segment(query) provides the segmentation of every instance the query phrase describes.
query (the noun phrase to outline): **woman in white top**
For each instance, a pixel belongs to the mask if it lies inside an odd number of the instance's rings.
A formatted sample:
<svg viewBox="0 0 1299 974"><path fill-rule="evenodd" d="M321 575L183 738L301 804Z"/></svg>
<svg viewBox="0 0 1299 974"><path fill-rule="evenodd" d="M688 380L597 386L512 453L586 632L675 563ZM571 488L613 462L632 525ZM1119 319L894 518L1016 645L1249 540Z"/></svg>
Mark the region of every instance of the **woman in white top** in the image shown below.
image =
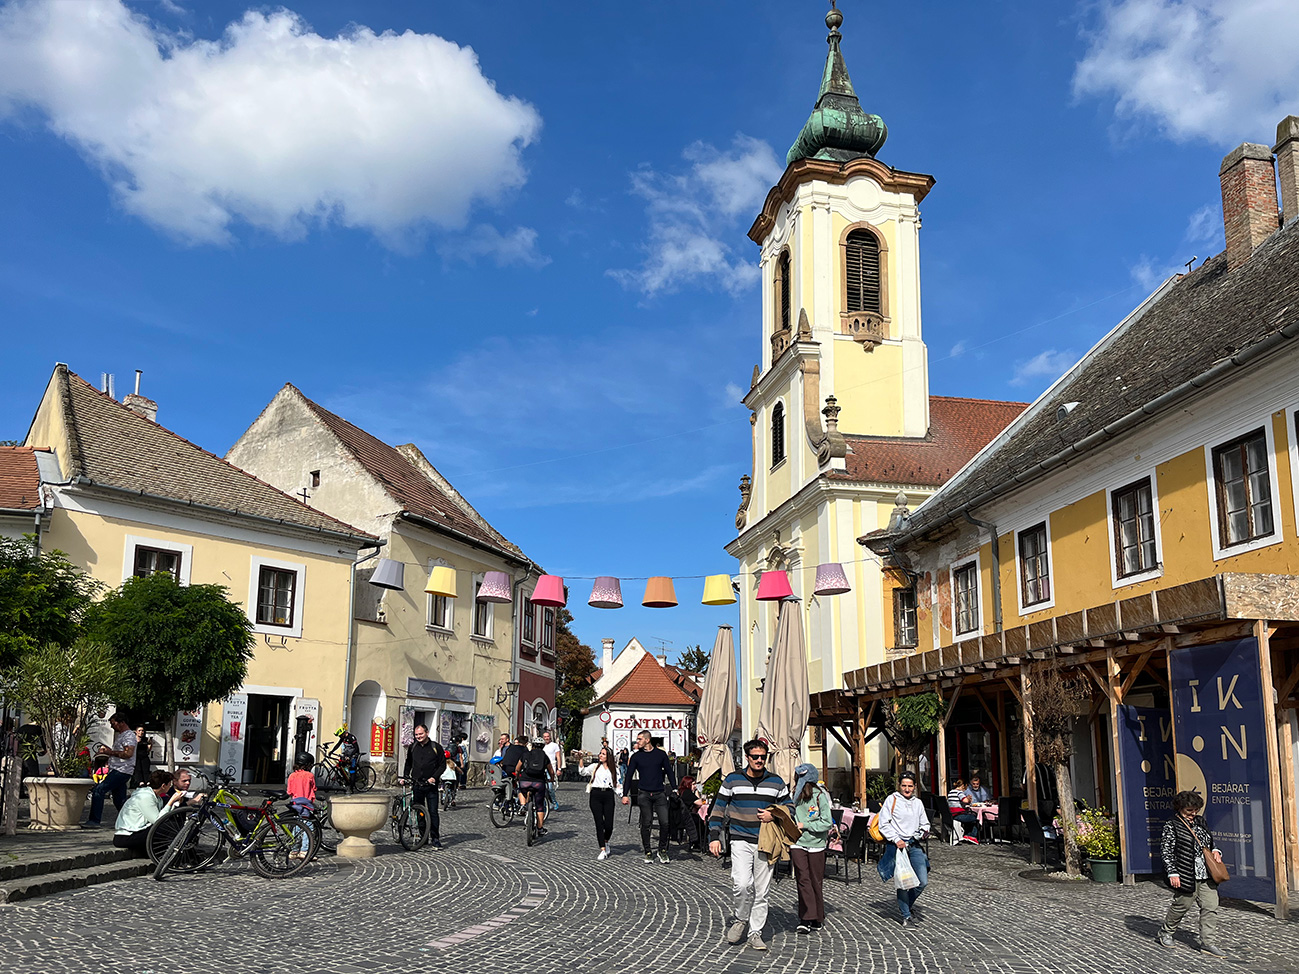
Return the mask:
<svg viewBox="0 0 1299 974"><path fill-rule="evenodd" d="M916 779L912 772L903 772L898 781L898 791L885 800L879 814L879 830L893 848L884 852L877 866L881 879L887 881L893 878L897 856L906 854L920 884L910 890L897 889L902 927L909 927L912 923L912 906L926 887L929 861L918 841L928 833L930 826L927 811L916 793Z"/></svg>
<svg viewBox="0 0 1299 974"><path fill-rule="evenodd" d="M597 841L600 849L596 859L603 860L609 857L608 843L612 833L615 802L622 792L616 757L609 747L602 747L595 762L580 767L580 775L591 779L588 789L591 809L595 824Z"/></svg>

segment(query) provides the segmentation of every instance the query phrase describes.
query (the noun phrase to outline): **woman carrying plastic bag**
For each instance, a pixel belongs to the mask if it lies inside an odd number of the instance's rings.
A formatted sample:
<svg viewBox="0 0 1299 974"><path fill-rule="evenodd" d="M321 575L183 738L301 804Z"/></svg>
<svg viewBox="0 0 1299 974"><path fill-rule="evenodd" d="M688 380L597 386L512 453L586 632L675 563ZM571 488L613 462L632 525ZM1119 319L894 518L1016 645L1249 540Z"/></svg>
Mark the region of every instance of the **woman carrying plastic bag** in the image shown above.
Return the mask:
<svg viewBox="0 0 1299 974"><path fill-rule="evenodd" d="M879 814L878 827L886 842L892 843L891 855L888 850L882 855L877 868L882 881L894 880L903 928L912 926L912 907L927 885L929 861L918 841L928 834L930 825L927 813L922 802L916 796L916 777L908 770L899 777L898 790L886 799Z"/></svg>

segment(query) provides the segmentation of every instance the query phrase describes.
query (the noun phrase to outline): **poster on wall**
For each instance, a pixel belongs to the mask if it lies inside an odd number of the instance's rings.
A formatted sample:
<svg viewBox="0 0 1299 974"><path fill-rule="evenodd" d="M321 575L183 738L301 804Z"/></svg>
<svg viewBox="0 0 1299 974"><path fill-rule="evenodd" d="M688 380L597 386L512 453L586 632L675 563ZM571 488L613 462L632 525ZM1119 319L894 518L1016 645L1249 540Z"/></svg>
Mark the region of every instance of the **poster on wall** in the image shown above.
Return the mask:
<svg viewBox="0 0 1299 974"><path fill-rule="evenodd" d="M222 704L222 730L218 762L220 768L237 782L242 779L244 760L248 695L241 693L236 693L229 696Z"/></svg>
<svg viewBox="0 0 1299 974"><path fill-rule="evenodd" d="M1224 896L1275 903L1270 780L1264 729L1262 692L1257 640L1251 638L1174 651L1170 655L1178 790L1197 790L1206 802L1202 813L1233 878L1221 887Z"/></svg>
<svg viewBox="0 0 1299 974"><path fill-rule="evenodd" d="M401 706L399 710L399 734L398 741L403 753L414 742L415 711L413 707Z"/></svg>
<svg viewBox="0 0 1299 974"><path fill-rule="evenodd" d="M479 762L489 761L494 753L496 748L495 716L487 714L474 714L472 720L472 731L470 739L469 760Z"/></svg>
<svg viewBox="0 0 1299 974"><path fill-rule="evenodd" d="M1160 847L1163 825L1172 818L1172 800L1176 790L1172 715L1166 710L1121 705L1119 709L1119 753L1124 803L1124 833L1127 839L1126 856L1122 864L1126 874L1154 873L1163 869Z"/></svg>
<svg viewBox="0 0 1299 974"><path fill-rule="evenodd" d="M177 763L184 764L198 763L201 743L203 722L203 707L192 711L178 711L172 728L173 742L173 751Z"/></svg>
<svg viewBox="0 0 1299 974"><path fill-rule="evenodd" d="M438 721L438 735L437 740L445 746L449 745L462 733L469 737L471 715L464 713L443 709L440 713Z"/></svg>

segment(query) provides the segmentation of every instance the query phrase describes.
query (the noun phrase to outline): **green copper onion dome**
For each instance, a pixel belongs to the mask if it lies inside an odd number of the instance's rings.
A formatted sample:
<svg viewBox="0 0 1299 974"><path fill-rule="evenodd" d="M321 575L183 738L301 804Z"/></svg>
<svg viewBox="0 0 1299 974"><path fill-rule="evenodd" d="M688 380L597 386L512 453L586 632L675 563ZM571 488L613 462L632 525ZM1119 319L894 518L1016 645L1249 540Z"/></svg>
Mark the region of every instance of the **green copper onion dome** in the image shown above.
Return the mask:
<svg viewBox="0 0 1299 974"><path fill-rule="evenodd" d="M887 128L881 117L863 111L853 87L840 50L842 14L833 7L826 17L829 48L818 98L815 107L787 155L787 165L801 159L816 159L842 161L865 156L873 158L887 139Z"/></svg>

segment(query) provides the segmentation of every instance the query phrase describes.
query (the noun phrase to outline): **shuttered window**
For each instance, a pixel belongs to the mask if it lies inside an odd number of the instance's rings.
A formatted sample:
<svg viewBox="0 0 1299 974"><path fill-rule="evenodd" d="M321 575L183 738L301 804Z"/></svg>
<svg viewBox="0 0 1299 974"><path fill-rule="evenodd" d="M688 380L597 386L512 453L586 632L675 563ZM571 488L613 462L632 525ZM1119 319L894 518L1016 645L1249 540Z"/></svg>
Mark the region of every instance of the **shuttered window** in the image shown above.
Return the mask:
<svg viewBox="0 0 1299 974"><path fill-rule="evenodd" d="M781 253L778 261L776 283L776 293L778 313L778 330L789 330L791 326L790 272L791 266L790 253L786 250Z"/></svg>
<svg viewBox="0 0 1299 974"><path fill-rule="evenodd" d="M785 459L785 449L784 408L782 403L776 403L772 410L771 448L772 456L771 464L773 467Z"/></svg>
<svg viewBox="0 0 1299 974"><path fill-rule="evenodd" d="M881 313L880 253L878 239L868 230L854 230L848 234L845 250L846 300L845 310L849 312L864 311Z"/></svg>

